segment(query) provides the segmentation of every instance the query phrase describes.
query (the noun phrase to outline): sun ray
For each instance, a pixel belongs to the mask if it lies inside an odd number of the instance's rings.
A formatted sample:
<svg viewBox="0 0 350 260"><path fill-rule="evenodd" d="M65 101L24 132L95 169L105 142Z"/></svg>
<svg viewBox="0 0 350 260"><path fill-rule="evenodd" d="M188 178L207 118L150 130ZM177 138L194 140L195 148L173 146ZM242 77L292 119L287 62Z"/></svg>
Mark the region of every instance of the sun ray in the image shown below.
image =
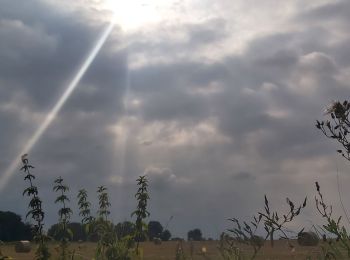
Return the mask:
<svg viewBox="0 0 350 260"><path fill-rule="evenodd" d="M0 178L0 192L2 191L10 179L13 174L17 169L22 155L29 152L37 142L53 121L67 100L75 89L89 67L99 52L101 48L110 34L115 24L115 16L99 38L92 50L91 50L72 80L71 81L62 95L55 104L42 123L22 149L9 166Z"/></svg>

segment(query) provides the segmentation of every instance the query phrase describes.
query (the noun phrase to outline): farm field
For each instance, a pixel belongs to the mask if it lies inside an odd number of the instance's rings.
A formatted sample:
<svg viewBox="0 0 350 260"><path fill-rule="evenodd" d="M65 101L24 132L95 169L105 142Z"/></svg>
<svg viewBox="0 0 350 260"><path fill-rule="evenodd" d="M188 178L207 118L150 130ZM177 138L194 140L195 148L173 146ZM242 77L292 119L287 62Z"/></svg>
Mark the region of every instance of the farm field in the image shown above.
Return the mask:
<svg viewBox="0 0 350 260"><path fill-rule="evenodd" d="M297 241L291 241L295 248L296 249L292 252L285 241L275 241L275 245L272 249L267 241L264 247L259 253L256 259L277 259L275 260L284 259L305 259L308 257L312 257L312 259L317 259L317 255L321 252L320 246L316 247L304 247L298 246ZM151 242L146 242L140 244L143 251L143 259L152 260L171 260L175 259L175 254L178 242L174 241L167 242L164 242L160 245L156 245ZM218 241L203 241L199 242L193 242L193 260L206 259L221 259L219 250L216 248L220 245ZM34 244L30 253L16 253L14 249L14 244L9 243L2 246L1 249L4 255L10 256L14 259L23 260L28 260L33 259L34 255L33 249L35 246ZM85 259L92 259L94 255L94 250L97 244L88 242L86 243L72 243L71 248L76 250L76 253L81 255ZM187 259L190 259L191 243L183 241L182 245ZM53 243L49 246L53 254L58 244ZM250 249L244 246L240 248L245 252ZM206 247L206 254L202 254L202 247ZM54 260L55 255L51 256Z"/></svg>

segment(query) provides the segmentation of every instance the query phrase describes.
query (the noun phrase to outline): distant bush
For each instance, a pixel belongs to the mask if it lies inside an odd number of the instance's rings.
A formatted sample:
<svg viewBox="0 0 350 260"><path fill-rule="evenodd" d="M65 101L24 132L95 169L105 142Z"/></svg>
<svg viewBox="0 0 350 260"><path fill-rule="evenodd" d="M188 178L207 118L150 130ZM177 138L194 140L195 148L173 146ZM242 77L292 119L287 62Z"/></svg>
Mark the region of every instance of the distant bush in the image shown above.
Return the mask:
<svg viewBox="0 0 350 260"><path fill-rule="evenodd" d="M200 229L196 228L197 229L190 230L187 235L188 241L201 241L203 240L202 233Z"/></svg>
<svg viewBox="0 0 350 260"><path fill-rule="evenodd" d="M316 233L312 232L302 232L298 234L298 244L301 246L317 246L319 243L319 238Z"/></svg>

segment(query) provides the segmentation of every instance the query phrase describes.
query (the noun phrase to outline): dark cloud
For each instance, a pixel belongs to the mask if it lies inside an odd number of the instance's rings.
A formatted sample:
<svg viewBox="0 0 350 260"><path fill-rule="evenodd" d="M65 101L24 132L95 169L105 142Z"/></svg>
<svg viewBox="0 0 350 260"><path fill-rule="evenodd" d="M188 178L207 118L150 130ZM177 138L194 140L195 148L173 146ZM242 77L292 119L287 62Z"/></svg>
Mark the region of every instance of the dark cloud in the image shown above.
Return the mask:
<svg viewBox="0 0 350 260"><path fill-rule="evenodd" d="M311 9L303 13L301 16L307 20L325 21L334 20L342 20L342 22L349 22L349 18L348 14L350 10L350 5L348 1L334 1Z"/></svg>
<svg viewBox="0 0 350 260"><path fill-rule="evenodd" d="M255 179L254 175L250 174L252 173L241 171L243 172L239 172L233 175L234 180L240 181L253 180Z"/></svg>

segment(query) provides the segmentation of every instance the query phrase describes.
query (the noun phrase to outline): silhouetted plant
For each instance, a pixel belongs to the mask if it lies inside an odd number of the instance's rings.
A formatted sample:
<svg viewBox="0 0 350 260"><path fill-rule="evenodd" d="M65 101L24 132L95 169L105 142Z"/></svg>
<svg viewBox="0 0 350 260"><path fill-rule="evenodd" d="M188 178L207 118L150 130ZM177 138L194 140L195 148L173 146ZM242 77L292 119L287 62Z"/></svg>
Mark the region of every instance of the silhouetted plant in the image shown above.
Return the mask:
<svg viewBox="0 0 350 260"><path fill-rule="evenodd" d="M257 239L259 238L256 234L257 229L260 223L263 216L259 214L259 218L254 216L252 221L248 224L245 220L242 225L236 218L229 219L234 225L232 229L227 230L232 235L222 235L220 241L220 249L222 256L226 259L239 259L243 257L242 251L238 248L236 244L237 242L243 244L250 245L253 249L253 253L251 259L255 258L258 252L263 245L264 239Z"/></svg>
<svg viewBox="0 0 350 260"><path fill-rule="evenodd" d="M237 244L239 243L248 245L253 248L253 254L248 258L254 259L264 244L264 240L270 239L271 247L273 247L276 233L280 235L280 238L285 239L288 241L290 247L294 248L289 242L289 236L287 235L288 229L284 226L288 223L294 220L294 218L300 214L302 209L306 207L307 198L305 198L303 203L296 208L295 205L289 198L286 199L289 206L289 210L286 214L282 214L275 211L270 210L269 202L265 194L264 198L266 202L264 206L265 212L258 212L257 214L250 223L244 221L241 223L235 218L228 219L234 224L233 229L228 229L229 235L222 234L219 249L219 250L224 259L241 259L247 256L238 248ZM266 232L265 238L262 238L256 235L256 232L261 222L262 223Z"/></svg>
<svg viewBox="0 0 350 260"><path fill-rule="evenodd" d="M83 232L88 236L90 232L90 228L93 221L94 221L94 217L92 216L91 215L91 209L90 211L91 204L87 199L87 191L84 189L82 189L78 191L77 199L78 199L79 212L79 216L81 216L81 221Z"/></svg>
<svg viewBox="0 0 350 260"><path fill-rule="evenodd" d="M144 219L148 217L150 214L147 210L147 205L148 201L150 198L148 192L148 181L146 175L142 176L140 176L137 180L138 189L136 195L135 193L136 200L137 198L138 204L136 210L132 212L131 216L136 216L135 227L135 235L134 237L136 241L136 251L138 254L139 243L145 235L145 231L147 230L147 226L144 222Z"/></svg>
<svg viewBox="0 0 350 260"><path fill-rule="evenodd" d="M29 207L30 209L26 215L26 219L29 215L33 219L35 223L33 226L33 236L35 241L38 245L35 254L36 260L46 260L50 258L50 255L47 244L48 238L44 233L43 228L44 212L42 209L42 202L38 194L38 188L32 183L35 177L30 171L35 167L31 165L30 166L27 154L23 154L21 159L23 165L21 169L25 174L24 180L29 182L29 186L23 192L23 196L26 195L30 198Z"/></svg>
<svg viewBox="0 0 350 260"><path fill-rule="evenodd" d="M269 202L265 194L264 199L265 197L265 213L260 212L258 213L259 217L263 220L264 224L264 228L267 233L266 238L270 238L270 242L272 247L274 246L274 235L276 232L280 234L280 238L290 240L286 232L285 224L292 222L294 218L300 214L302 208L306 207L307 198L305 198L303 203L296 208L295 205L289 198L286 198L287 203L289 206L289 211L285 214L280 214L276 211L272 212L269 207Z"/></svg>
<svg viewBox="0 0 350 260"><path fill-rule="evenodd" d="M341 144L343 148L336 151L348 160L350 160L350 141L348 138L348 134L350 130L350 123L349 118L350 108L350 104L347 100L342 103L338 101L333 101L328 107L325 112L326 115L330 115L330 120L320 121L316 120L316 126L326 137L337 140Z"/></svg>
<svg viewBox="0 0 350 260"><path fill-rule="evenodd" d="M99 239L98 242L96 252L96 259L105 259L106 255L107 246L113 243L113 224L108 221L108 217L110 213L109 208L111 205L108 197L107 188L103 186L99 186L97 190L98 195L99 207L98 212L97 210L98 218L94 222L94 227Z"/></svg>
<svg viewBox="0 0 350 260"><path fill-rule="evenodd" d="M332 205L327 205L324 200L323 194L321 192L320 186L317 181L315 184L316 186L317 194L315 197L316 207L321 216L326 220L326 224L322 225L321 230L324 232L323 237L323 241L328 242L326 247L322 245L323 254L326 259L341 259L350 258L350 240L349 242L350 237L345 228L345 227L340 225L341 220L341 216L335 220L332 215L333 213ZM326 237L326 232L330 233L333 237ZM346 250L346 256L343 255L342 250Z"/></svg>
<svg viewBox="0 0 350 260"><path fill-rule="evenodd" d="M97 213L98 213L99 218L101 218L107 221L108 217L110 214L110 213L109 209L111 205L109 201L107 190L107 188L103 186L99 186L97 191L98 195L99 205L99 209Z"/></svg>
<svg viewBox="0 0 350 260"><path fill-rule="evenodd" d="M69 242L69 240L72 240L73 236L73 235L72 231L68 228L69 221L71 216L73 212L72 211L66 204L70 201L66 194L67 191L69 191L69 187L63 183L63 180L61 176L54 181L54 185L53 189L54 191L59 193L59 194L55 201L55 204L59 203L63 206L59 209L58 213L59 215L59 230L61 239L60 240L60 258L61 260L65 260L71 252L68 252Z"/></svg>
<svg viewBox="0 0 350 260"><path fill-rule="evenodd" d="M101 185L98 189L99 207L98 214L98 218L94 221L93 225L95 226L99 239L96 251L96 259L102 260L106 259L111 260L131 260L131 254L130 249L133 245L131 236L124 236L118 239L118 235L112 222L107 219L110 213L109 208L111 205L108 197L107 188Z"/></svg>

